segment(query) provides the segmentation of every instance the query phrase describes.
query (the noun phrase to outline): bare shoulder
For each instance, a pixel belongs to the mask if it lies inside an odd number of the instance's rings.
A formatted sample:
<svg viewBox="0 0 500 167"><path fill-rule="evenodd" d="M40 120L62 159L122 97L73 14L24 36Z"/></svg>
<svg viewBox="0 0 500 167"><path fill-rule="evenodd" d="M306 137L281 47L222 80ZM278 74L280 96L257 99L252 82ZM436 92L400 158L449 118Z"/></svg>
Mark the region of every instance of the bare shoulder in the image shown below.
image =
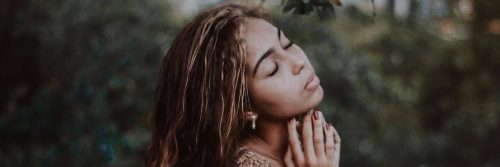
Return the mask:
<svg viewBox="0 0 500 167"><path fill-rule="evenodd" d="M251 167L258 166L267 167L271 167L271 163L267 160L261 155L255 151L250 148L246 147L240 147L238 150L238 155L237 166L240 167Z"/></svg>

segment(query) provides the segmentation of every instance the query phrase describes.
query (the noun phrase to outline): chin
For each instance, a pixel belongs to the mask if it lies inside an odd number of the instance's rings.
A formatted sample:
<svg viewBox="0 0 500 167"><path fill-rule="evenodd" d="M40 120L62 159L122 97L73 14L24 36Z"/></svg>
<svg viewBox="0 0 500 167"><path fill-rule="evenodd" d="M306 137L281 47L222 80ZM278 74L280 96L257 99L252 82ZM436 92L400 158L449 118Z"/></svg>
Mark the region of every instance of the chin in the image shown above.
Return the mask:
<svg viewBox="0 0 500 167"><path fill-rule="evenodd" d="M306 101L308 103L303 103L306 105L300 108L302 108L302 109L298 115L303 114L312 109L316 108L317 105L319 105L323 98L324 94L323 90L321 86L319 86L316 90Z"/></svg>
<svg viewBox="0 0 500 167"><path fill-rule="evenodd" d="M321 86L320 85L311 97L310 99L311 101L311 107L308 108L311 108L315 107L322 101L324 94L323 90Z"/></svg>
<svg viewBox="0 0 500 167"><path fill-rule="evenodd" d="M279 109L277 109L283 111L282 115L276 115L277 117L282 118L288 120L288 119L302 115L311 109L315 109L317 105L319 105L323 98L324 93L322 88L320 85L309 97L304 97L306 98L301 101L300 100L295 102L286 104L287 107Z"/></svg>

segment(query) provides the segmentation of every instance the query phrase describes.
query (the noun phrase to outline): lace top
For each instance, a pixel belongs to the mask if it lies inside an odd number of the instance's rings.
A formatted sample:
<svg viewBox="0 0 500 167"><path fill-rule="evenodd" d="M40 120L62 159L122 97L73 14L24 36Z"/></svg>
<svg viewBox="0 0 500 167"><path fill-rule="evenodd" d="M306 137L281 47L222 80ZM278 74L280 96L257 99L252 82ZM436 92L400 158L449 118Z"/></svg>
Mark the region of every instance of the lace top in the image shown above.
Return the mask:
<svg viewBox="0 0 500 167"><path fill-rule="evenodd" d="M271 163L263 157L264 156L255 151L250 148L244 147L240 147L238 150L238 155L237 166L240 167L271 167Z"/></svg>

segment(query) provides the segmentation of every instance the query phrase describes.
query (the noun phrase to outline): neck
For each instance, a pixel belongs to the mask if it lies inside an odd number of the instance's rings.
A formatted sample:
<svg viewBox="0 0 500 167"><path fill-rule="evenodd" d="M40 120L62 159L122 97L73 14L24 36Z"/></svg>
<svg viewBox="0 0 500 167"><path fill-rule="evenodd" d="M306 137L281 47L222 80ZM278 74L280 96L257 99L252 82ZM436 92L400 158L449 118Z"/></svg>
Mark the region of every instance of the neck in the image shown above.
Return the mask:
<svg viewBox="0 0 500 167"><path fill-rule="evenodd" d="M287 124L286 120L279 121L271 120L259 119L257 122L257 127L252 135L250 135L248 142L249 146L277 161L281 163L286 152L288 145L288 139Z"/></svg>

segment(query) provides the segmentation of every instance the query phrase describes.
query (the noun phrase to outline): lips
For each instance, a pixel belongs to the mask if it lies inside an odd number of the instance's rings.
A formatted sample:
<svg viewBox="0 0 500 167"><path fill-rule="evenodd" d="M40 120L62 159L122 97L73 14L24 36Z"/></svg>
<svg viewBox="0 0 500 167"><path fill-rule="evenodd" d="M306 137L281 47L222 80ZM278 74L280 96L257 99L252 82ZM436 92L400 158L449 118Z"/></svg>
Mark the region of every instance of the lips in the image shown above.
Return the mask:
<svg viewBox="0 0 500 167"><path fill-rule="evenodd" d="M319 80L317 76L313 73L311 73L306 79L306 83L304 87L304 89L311 90L313 90L319 86Z"/></svg>

